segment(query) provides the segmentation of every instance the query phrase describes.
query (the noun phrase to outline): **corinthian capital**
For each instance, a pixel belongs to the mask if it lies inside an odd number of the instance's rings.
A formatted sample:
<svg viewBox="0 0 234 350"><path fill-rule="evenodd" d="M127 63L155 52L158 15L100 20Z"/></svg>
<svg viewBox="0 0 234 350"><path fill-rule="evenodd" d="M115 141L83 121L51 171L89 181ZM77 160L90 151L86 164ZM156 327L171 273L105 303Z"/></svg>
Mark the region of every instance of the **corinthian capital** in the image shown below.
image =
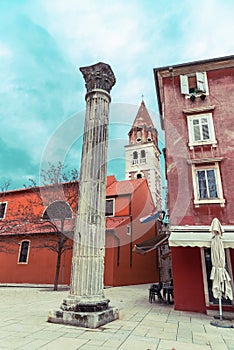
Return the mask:
<svg viewBox="0 0 234 350"><path fill-rule="evenodd" d="M88 93L94 89L102 89L108 92L109 93L111 89L114 85L116 81L114 74L110 66L107 64L100 62L99 63L89 66L85 67L81 67L80 70L82 73L86 83L86 88Z"/></svg>

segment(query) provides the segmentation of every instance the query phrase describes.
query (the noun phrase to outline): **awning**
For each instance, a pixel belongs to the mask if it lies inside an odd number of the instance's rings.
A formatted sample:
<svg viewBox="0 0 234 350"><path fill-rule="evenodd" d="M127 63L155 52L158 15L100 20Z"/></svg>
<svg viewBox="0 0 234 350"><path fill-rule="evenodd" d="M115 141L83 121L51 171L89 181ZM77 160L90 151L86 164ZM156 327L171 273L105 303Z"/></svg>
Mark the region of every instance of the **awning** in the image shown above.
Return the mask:
<svg viewBox="0 0 234 350"><path fill-rule="evenodd" d="M159 247L168 240L168 235L164 233L159 235L158 236L151 239L147 240L135 245L132 251L143 255Z"/></svg>
<svg viewBox="0 0 234 350"><path fill-rule="evenodd" d="M185 227L171 227L171 233L168 241L170 247L211 247L211 238L212 236L208 226L206 227L197 227L193 226L189 227L183 226ZM223 241L224 248L234 248L234 229L232 232L229 226L224 233L222 237ZM225 230L225 226L223 226L224 230Z"/></svg>

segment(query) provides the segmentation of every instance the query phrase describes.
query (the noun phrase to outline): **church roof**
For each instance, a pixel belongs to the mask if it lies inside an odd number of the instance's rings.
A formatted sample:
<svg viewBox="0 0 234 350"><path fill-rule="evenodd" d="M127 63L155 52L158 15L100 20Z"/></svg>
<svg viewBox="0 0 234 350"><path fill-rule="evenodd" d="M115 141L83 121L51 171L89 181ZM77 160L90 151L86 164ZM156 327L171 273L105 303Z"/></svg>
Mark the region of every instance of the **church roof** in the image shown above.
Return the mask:
<svg viewBox="0 0 234 350"><path fill-rule="evenodd" d="M141 179L125 180L120 181L116 181L116 182L111 184L106 190L106 196L118 196L122 195L131 194L140 186L144 183L146 183L146 179L142 178Z"/></svg>
<svg viewBox="0 0 234 350"><path fill-rule="evenodd" d="M132 128L138 127L142 127L145 126L154 128L154 124L153 123L146 107L144 101L142 101L137 113L136 117L133 123Z"/></svg>

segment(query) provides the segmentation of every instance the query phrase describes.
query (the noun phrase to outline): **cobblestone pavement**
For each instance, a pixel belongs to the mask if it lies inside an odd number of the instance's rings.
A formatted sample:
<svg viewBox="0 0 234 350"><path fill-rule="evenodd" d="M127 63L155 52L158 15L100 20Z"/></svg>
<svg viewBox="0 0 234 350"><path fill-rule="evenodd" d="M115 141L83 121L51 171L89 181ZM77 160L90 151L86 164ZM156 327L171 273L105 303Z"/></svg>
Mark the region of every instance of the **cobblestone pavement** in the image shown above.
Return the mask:
<svg viewBox="0 0 234 350"><path fill-rule="evenodd" d="M48 288L0 287L1 302L0 307L0 350L8 349L34 350L38 349L49 350L73 350L77 349L84 350L93 350L102 348L104 350L192 350L234 350L234 328L224 328L212 326L210 322L213 318L204 314L174 311L173 306L156 302L151 305L148 301L148 285L139 285L135 286L118 287L105 289L105 296L111 300L111 305L119 307L120 318L95 330L49 323L47 321L48 312L53 309L58 310L62 301L70 292L66 290L55 292Z"/></svg>

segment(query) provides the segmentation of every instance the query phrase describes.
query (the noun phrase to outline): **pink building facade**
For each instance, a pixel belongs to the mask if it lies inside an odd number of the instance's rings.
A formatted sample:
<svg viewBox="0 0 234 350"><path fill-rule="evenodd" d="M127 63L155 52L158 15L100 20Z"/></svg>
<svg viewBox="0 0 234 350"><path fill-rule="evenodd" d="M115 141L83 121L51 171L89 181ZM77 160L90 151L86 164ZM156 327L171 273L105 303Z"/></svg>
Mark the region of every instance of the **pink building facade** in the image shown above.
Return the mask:
<svg viewBox="0 0 234 350"><path fill-rule="evenodd" d="M162 127L165 131L166 149L165 155L168 186L168 206L170 217L170 236L169 243L171 248L175 301L175 309L202 312L218 308L217 301L212 296L210 276L211 263L210 258L210 243L211 235L209 228L214 216L219 219L225 230L223 238L226 253L227 269L233 281L234 269L234 180L233 173L234 151L234 126L233 122L234 100L234 56L224 57L182 64L154 69L157 96ZM233 302L229 300L223 300L225 310L233 311Z"/></svg>

